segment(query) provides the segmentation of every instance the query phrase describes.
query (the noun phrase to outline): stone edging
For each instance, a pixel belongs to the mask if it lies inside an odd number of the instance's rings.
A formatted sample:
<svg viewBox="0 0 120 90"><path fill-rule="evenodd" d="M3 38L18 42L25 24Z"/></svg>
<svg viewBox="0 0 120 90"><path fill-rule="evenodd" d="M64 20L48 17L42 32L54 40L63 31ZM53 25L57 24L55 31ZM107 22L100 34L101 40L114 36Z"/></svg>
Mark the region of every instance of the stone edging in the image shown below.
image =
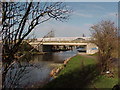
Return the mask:
<svg viewBox="0 0 120 90"><path fill-rule="evenodd" d="M50 76L54 78L56 78L59 72L65 67L66 67L66 64L70 61L72 57L69 58L68 58L64 61L63 65L57 68L55 68L50 72ZM76 56L76 55L75 54L75 56ZM73 57L74 57L74 56L73 55Z"/></svg>

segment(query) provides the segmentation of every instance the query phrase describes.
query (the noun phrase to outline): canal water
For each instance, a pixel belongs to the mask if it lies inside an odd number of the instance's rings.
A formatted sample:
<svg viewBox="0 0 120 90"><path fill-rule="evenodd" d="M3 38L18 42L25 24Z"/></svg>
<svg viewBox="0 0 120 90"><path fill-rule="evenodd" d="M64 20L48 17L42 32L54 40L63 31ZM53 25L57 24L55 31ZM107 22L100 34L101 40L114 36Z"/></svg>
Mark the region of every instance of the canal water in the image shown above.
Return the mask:
<svg viewBox="0 0 120 90"><path fill-rule="evenodd" d="M11 86L23 88L21 87L29 87L34 86L32 87L43 85L47 82L51 80L50 73L52 69L62 64L63 64L64 60L68 59L67 58L75 56L77 54L77 50L76 49L68 51L63 51L57 52L47 53L43 55L35 55L31 56L29 60L28 61L25 57L24 60L20 62L20 64L13 65L16 67L11 70L9 70L9 72L7 76L6 83L7 87L11 87ZM11 77L15 79L15 80L10 81L12 79L10 79ZM12 82L13 81L14 81L14 83ZM12 85L13 83L14 85Z"/></svg>

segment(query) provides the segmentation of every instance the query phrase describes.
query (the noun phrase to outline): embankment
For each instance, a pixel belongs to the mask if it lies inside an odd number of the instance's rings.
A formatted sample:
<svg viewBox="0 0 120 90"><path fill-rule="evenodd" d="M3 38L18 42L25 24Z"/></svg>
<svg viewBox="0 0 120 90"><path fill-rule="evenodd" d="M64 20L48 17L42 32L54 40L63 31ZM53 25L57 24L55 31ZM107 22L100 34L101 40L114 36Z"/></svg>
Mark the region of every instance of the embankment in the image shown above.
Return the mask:
<svg viewBox="0 0 120 90"><path fill-rule="evenodd" d="M59 66L60 67L55 68L50 72L50 76L54 78L56 78L60 71L65 67L66 67L67 63L71 60L71 58L75 57L76 55L75 56L68 58L64 61L63 65Z"/></svg>

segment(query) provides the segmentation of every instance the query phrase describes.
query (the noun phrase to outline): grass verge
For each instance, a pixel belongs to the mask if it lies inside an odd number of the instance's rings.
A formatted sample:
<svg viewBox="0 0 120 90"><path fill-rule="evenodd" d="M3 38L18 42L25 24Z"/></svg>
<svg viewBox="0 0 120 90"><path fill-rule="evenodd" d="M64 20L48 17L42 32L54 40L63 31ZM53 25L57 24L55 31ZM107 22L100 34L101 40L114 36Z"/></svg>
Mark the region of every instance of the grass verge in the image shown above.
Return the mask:
<svg viewBox="0 0 120 90"><path fill-rule="evenodd" d="M105 76L101 75L100 74L99 69L97 63L97 61L93 58L89 58L84 56L78 55L72 58L71 59L63 70L58 74L57 78L53 80L44 86L43 88L111 88L116 84L117 84L118 79L117 77L111 78L104 75Z"/></svg>

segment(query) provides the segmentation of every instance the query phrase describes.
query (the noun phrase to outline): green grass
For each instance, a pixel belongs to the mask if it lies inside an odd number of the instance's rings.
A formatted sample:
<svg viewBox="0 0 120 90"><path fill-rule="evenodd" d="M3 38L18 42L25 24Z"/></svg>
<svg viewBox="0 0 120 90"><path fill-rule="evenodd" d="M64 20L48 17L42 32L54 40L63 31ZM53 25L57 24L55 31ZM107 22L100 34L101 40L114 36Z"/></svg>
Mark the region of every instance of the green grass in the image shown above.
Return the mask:
<svg viewBox="0 0 120 90"><path fill-rule="evenodd" d="M72 58L71 59L68 63L66 67L59 73L59 76L63 74L70 73L70 72L75 70L76 69L80 69L84 64L84 66L92 64L96 63L95 62L95 60L90 58L83 57L83 56L78 55Z"/></svg>
<svg viewBox="0 0 120 90"><path fill-rule="evenodd" d="M43 88L95 88L93 87L98 88L111 88L116 84L117 84L118 79L117 77L113 78L110 78L104 75L105 76L101 75L100 74L98 67L98 66L95 59L86 57L84 56L76 55L78 56L76 56L72 58L71 59L63 70L58 74L57 78L56 78L44 86Z"/></svg>
<svg viewBox="0 0 120 90"><path fill-rule="evenodd" d="M118 83L118 78L117 77L115 78L111 78L101 75L97 77L97 81L93 84L97 87L95 88L113 88L114 85Z"/></svg>

